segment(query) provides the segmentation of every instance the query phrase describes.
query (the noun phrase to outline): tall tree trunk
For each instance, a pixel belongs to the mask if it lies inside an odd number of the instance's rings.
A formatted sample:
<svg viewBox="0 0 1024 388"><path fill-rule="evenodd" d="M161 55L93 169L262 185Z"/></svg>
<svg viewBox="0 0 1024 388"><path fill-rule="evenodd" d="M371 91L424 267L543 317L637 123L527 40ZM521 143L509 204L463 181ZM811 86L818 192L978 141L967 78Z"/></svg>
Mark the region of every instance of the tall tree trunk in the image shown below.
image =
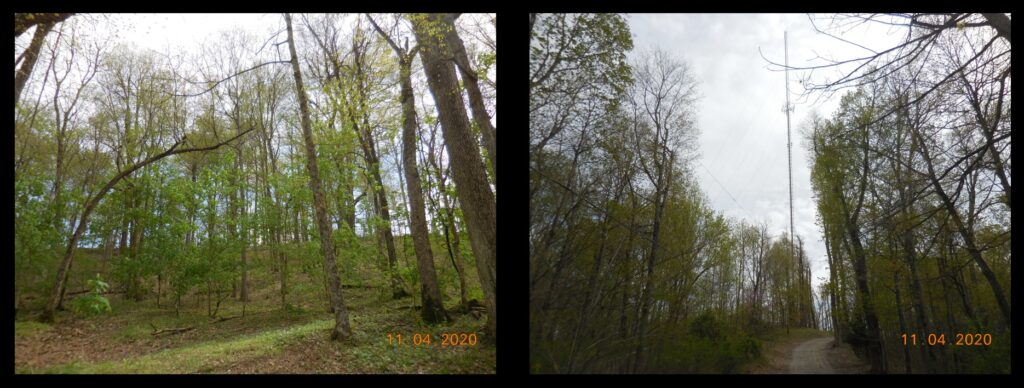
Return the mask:
<svg viewBox="0 0 1024 388"><path fill-rule="evenodd" d="M909 269L910 285L910 291L913 305L916 313L915 316L919 329L923 333L931 333L929 315L926 309L927 306L924 301L922 287L919 278L913 231L907 228L903 233L903 248ZM936 373L935 366L937 361L932 346L920 348L923 357L927 352L927 366L930 373Z"/></svg>
<svg viewBox="0 0 1024 388"><path fill-rule="evenodd" d="M274 232L274 237L278 248L275 251L277 255L280 268L279 276L280 286L280 300L282 308L287 307L286 298L288 291L287 281L288 277L288 266L287 255L280 250L281 243L278 234Z"/></svg>
<svg viewBox="0 0 1024 388"><path fill-rule="evenodd" d="M651 244L647 262L646 283L642 291L640 299L640 313L637 324L637 345L634 357L634 362L638 369L643 366L643 353L646 324L650 314L652 289L654 285L654 268L656 264L659 245L661 219L664 213L664 207L668 197L673 175L671 170L674 163L674 153L672 158L665 158L666 151L662 151L657 175L656 190L654 202L655 212L653 224ZM665 147L656 143L654 148Z"/></svg>
<svg viewBox="0 0 1024 388"><path fill-rule="evenodd" d="M954 224L964 241L964 246L970 256L981 271L991 288L998 306L1008 327L1011 323L1011 307L1005 296L1003 289L992 270L981 256L981 252L976 244L974 233L965 223L952 199L947 194L939 181L925 143L920 138L920 134L914 131L914 135L917 139L917 144L926 164L928 176L943 205L948 212Z"/></svg>
<svg viewBox="0 0 1024 388"><path fill-rule="evenodd" d="M238 292L238 300L244 303L249 300L248 293L248 262L247 255L248 247L247 241L243 240L243 244L241 252L241 280Z"/></svg>
<svg viewBox="0 0 1024 388"><path fill-rule="evenodd" d="M873 373L885 373L885 364L883 358L881 336L877 314L875 313L868 284L868 278L865 255L856 224L848 216L844 216L847 233L852 249L853 264L859 301L867 324L867 347ZM850 214L845 208L844 214Z"/></svg>
<svg viewBox="0 0 1024 388"><path fill-rule="evenodd" d="M416 161L416 136L417 124L411 76L412 54L402 51L378 25L370 18L371 23L377 30L391 45L399 59L400 70L401 100L403 118L402 151L405 179L409 199L411 231L421 284L421 315L426 323L435 323L451 320L445 309L438 284L429 237L429 231L425 220L423 196Z"/></svg>
<svg viewBox="0 0 1024 388"><path fill-rule="evenodd" d="M455 28L444 30L446 41L450 46L454 55L454 59L462 77L462 83L468 95L473 119L480 131L492 169L492 172L496 182L496 128L491 124L490 116L487 112L478 83L477 75L471 66L464 45Z"/></svg>
<svg viewBox="0 0 1024 388"><path fill-rule="evenodd" d="M437 215L442 221L442 230L450 258L459 278L460 302L460 308L465 312L469 313L468 296L468 288L466 282L466 277L463 266L460 247L460 239L454 212L450 203L447 192L445 175L436 159L433 146L434 142L434 132L432 132L426 161L431 167L435 174L438 187L438 194L441 198L441 207L428 190L428 197L431 201Z"/></svg>
<svg viewBox="0 0 1024 388"><path fill-rule="evenodd" d="M195 226L196 206L192 200L190 200L187 205L189 222L189 225ZM194 163L189 166L190 179L192 184L191 187L197 187L198 169L198 165ZM187 247L191 247L195 241L195 229L190 227L185 237L185 244ZM190 195L190 199L195 197Z"/></svg>
<svg viewBox="0 0 1024 388"><path fill-rule="evenodd" d="M894 291L896 303L896 308L898 316L898 320L901 333L909 333L904 316L901 295L899 289L899 279L898 272L893 272ZM911 374L912 370L910 350L910 345L906 343L903 347L905 370L905 374Z"/></svg>
<svg viewBox="0 0 1024 388"><path fill-rule="evenodd" d="M347 340L352 334L343 297L334 254L333 243L324 193L321 186L316 150L312 134L308 103L303 84L295 47L291 19L289 14L284 14L287 26L289 49L300 109L302 131L307 159L306 164L310 179L310 185L314 198L314 206L320 238L321 250L324 256L326 275L329 281L331 289L331 300L336 321L336 325L331 335L332 340Z"/></svg>
<svg viewBox="0 0 1024 388"><path fill-rule="evenodd" d="M836 184L832 185L832 190L840 202L843 220L851 250L859 303L863 313L867 327L867 351L871 364L871 373L886 374L886 364L881 331L877 315L874 308L868 283L868 273L866 261L866 257L860 237L860 232L857 223L862 207L870 171L868 141L868 131L863 129L864 134L862 143L863 155L862 169L857 196L857 202L851 210L840 186Z"/></svg>
<svg viewBox="0 0 1024 388"><path fill-rule="evenodd" d="M30 76L37 61L39 52L45 39L45 37L55 24L55 22L46 22L38 25L37 29L34 34L31 42L24 54L24 61L21 66L17 69L15 79L15 89L14 102L16 107L21 93Z"/></svg>
<svg viewBox="0 0 1024 388"><path fill-rule="evenodd" d="M469 312L468 295L468 289L465 272L462 260L460 245L460 239L453 212L448 207L446 216L447 222L444 231L445 238L449 248L449 254L459 278L460 292L460 304L465 312ZM449 227L452 233L449 236ZM444 206L448 206L446 200Z"/></svg>
<svg viewBox="0 0 1024 388"><path fill-rule="evenodd" d="M370 181L371 191L375 197L376 209L381 220L381 224L378 230L387 256L393 298L397 299L409 296L404 287L398 269L397 254L394 241L387 195L380 171L380 159L376 149L376 144L369 121L368 97L366 93L365 75L363 69L363 62L364 48L362 42L357 40L353 42L354 49L355 75L357 83L356 91L357 95L356 102L359 109L358 113L351 110L355 104L350 104L350 116L367 160L368 177Z"/></svg>
<svg viewBox="0 0 1024 388"><path fill-rule="evenodd" d="M130 251L130 257L132 261L140 261L139 253L145 228L142 216L136 215L132 223L129 251ZM141 287L141 279L139 279L139 272L133 269L130 275L132 287L129 296L136 301L141 301L143 297ZM140 206L139 202L140 190L137 189L133 191L133 208L142 207L143 213L146 213L144 206ZM210 241L213 241L211 236Z"/></svg>
<svg viewBox="0 0 1024 388"><path fill-rule="evenodd" d="M946 314L945 319L946 327L960 327L959 320L955 319L953 305L951 296L953 292L949 287L949 283L953 282L954 276L948 268L947 261L947 252L953 251L952 240L940 243L939 244L937 259L937 265L940 276L940 283L942 287L942 293L946 308ZM960 365L959 358L956 352L953 352L953 369L955 373L960 373ZM977 323L970 309L968 304L964 303L968 318ZM946 364L946 358L943 351L943 363ZM977 331L981 331L981 328L976 326Z"/></svg>
<svg viewBox="0 0 1024 388"><path fill-rule="evenodd" d="M428 84L436 104L459 198L467 224L472 248L477 258L477 267L486 302L488 315L487 332L492 338L496 338L496 281L495 276L496 254L496 223L494 194L489 186L477 143L472 135L457 80L450 50L441 37L431 33L433 28L454 28L449 16L436 14L412 15L415 34L421 47L420 54L428 80Z"/></svg>
<svg viewBox="0 0 1024 388"><path fill-rule="evenodd" d="M461 240L457 224L456 216L453 209L446 192L445 180L441 177L442 173L436 164L434 165L438 175L438 184L444 213L443 222L443 229L445 240L449 250L449 254L459 278L460 290L460 304L465 312L469 312L468 297L468 289L464 267L462 262L462 258L460 244Z"/></svg>
<svg viewBox="0 0 1024 388"><path fill-rule="evenodd" d="M108 273L108 267L112 257L114 244L114 234L112 230L105 236L104 241L104 251L103 256L101 261L102 263L101 272L105 274Z"/></svg>
<svg viewBox="0 0 1024 388"><path fill-rule="evenodd" d="M118 254L121 258L125 257L128 247L128 233L130 229L130 218L127 213L131 208L130 198L128 192L131 190L130 185L126 184L127 188L122 191L125 196L123 199L124 203L123 204L121 219L122 223L121 224L118 250ZM131 182L126 180L127 184ZM193 224L190 219L190 224Z"/></svg>
<svg viewBox="0 0 1024 388"><path fill-rule="evenodd" d="M444 309L429 239L429 233L424 213L424 204L419 174L417 170L416 159L416 118L410 74L411 58L406 58L402 61L402 89L403 121L403 161L405 165L406 184L409 195L411 230L417 260L421 283L422 316L425 322L434 323L450 319Z"/></svg>
<svg viewBox="0 0 1024 388"><path fill-rule="evenodd" d="M248 292L247 253L247 232L241 220L245 215L247 206L245 190L239 180L243 180L245 175L245 170L242 161L242 153L239 149L236 155L236 168L238 175L235 182L236 186L232 193L232 208L235 219L235 238L241 240L243 245L240 252L241 270L241 283L237 291L238 299L243 302L248 301ZM233 296L235 295L235 291L233 291Z"/></svg>
<svg viewBox="0 0 1024 388"><path fill-rule="evenodd" d="M839 289L839 268L835 268L839 263L839 258L833 250L834 246L831 242L830 236L828 233L828 225L824 225L825 254L828 258L828 289L829 311L831 311L831 325L833 325L833 337L835 337L837 343L843 339L843 331L840 325L839 309L836 299L836 294Z"/></svg>
<svg viewBox="0 0 1024 388"><path fill-rule="evenodd" d="M65 131L63 128L58 128L58 133L56 137L57 144L55 173L52 191L53 197L52 208L54 209L53 218L53 223L55 230L62 234L64 233L63 218L63 208L64 206L62 197L63 191L64 170L65 170L64 162L66 146Z"/></svg>

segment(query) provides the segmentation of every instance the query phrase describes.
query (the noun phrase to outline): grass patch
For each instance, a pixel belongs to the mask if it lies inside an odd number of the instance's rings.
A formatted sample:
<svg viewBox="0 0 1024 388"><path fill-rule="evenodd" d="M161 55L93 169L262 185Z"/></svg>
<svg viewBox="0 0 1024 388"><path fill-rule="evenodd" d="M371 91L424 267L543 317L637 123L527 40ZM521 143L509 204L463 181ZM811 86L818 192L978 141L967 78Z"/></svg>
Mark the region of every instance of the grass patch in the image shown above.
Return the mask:
<svg viewBox="0 0 1024 388"><path fill-rule="evenodd" d="M141 301L125 300L122 294L110 297L113 313L90 317L78 317L67 311L58 312L58 323L53 326L30 321L16 322L16 338L55 329L63 334L65 327L75 333L65 341L40 342L16 355L16 373L92 374L97 373L486 373L495 373L496 349L479 332L476 346L440 346L441 333L475 333L483 327L485 320L453 313L454 322L438 325L426 325L420 317L420 311L411 307L420 304L418 296L392 300L386 276L378 284L369 275L346 280L345 284L368 286L343 289L354 335L350 341L334 342L328 339L334 322L319 272L315 277L297 270L290 273L286 307L280 304L278 275L250 268L249 300L242 318L243 304L229 296L223 301L217 316L235 318L214 324L208 315L205 294L193 293L181 298L180 317L175 314L173 297L164 292L159 308L152 293ZM175 335L152 337L153 325L158 329L195 326L195 330ZM431 346L411 344L415 333L431 333ZM458 304L457 288L450 288L444 305L450 310ZM387 333L402 333L403 346L389 345ZM418 291L416 284L406 284L408 291ZM479 286L470 288L471 298L479 292ZM453 276L447 286L457 287L457 279ZM38 311L23 309L19 314Z"/></svg>
<svg viewBox="0 0 1024 388"><path fill-rule="evenodd" d="M15 321L15 337L25 337L30 336L43 331L49 330L51 327L51 325L45 323L41 323L36 321Z"/></svg>
<svg viewBox="0 0 1024 388"><path fill-rule="evenodd" d="M423 323L415 309L384 308L369 314L353 316L353 338L355 345L336 344L348 368L359 373L494 373L495 347L486 343L482 335L478 333L476 345L451 346L442 344L444 333L474 333L481 328L481 322L462 315L452 315L455 320L449 323L430 326ZM394 341L389 341L388 334L401 334L403 338L401 346ZM429 333L430 345L423 342L417 345L413 339L417 333L422 340ZM408 304L406 300L387 303L393 305Z"/></svg>
<svg viewBox="0 0 1024 388"><path fill-rule="evenodd" d="M212 341L184 347L166 350L141 357L119 361L89 364L73 363L54 366L39 370L21 370L20 373L72 373L81 374L104 373L200 373L209 372L237 361L268 354L275 354L285 345L319 330L329 329L334 323L330 320L320 320L308 324L277 330L271 330L229 341Z"/></svg>
<svg viewBox="0 0 1024 388"><path fill-rule="evenodd" d="M137 319L126 322L124 327L118 331L118 338L126 342L131 342L143 339L151 338L151 334L155 325L156 328L181 327L196 326L206 322L207 319L202 314L183 314L179 317L172 315L152 315L148 316L143 319Z"/></svg>

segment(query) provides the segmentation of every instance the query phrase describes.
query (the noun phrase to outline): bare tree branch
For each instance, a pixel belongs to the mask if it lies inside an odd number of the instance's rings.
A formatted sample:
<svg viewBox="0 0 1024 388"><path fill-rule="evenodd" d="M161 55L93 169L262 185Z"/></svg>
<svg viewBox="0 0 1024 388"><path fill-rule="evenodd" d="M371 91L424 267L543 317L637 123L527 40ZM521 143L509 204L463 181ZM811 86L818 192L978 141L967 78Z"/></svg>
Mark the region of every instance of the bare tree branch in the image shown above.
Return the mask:
<svg viewBox="0 0 1024 388"><path fill-rule="evenodd" d="M174 97L193 97L205 94L213 90L220 84L242 74L270 64L287 64L291 62L280 60L276 61L266 62L241 71L231 75L223 79L213 82L211 85L209 80L205 83L210 84L208 88L200 92L193 94L170 94ZM191 83L203 83L201 82L194 82L188 81Z"/></svg>

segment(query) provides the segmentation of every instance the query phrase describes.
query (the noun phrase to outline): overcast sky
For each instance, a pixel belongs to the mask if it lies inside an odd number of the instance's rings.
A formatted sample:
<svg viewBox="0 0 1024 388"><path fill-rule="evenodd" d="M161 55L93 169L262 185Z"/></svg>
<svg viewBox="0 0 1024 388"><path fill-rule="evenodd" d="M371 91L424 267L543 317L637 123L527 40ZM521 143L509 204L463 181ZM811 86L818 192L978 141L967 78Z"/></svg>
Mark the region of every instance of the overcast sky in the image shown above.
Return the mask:
<svg viewBox="0 0 1024 388"><path fill-rule="evenodd" d="M864 56L867 51L815 32L806 14L630 14L629 21L636 48L659 47L688 63L698 82L701 96L697 110L701 156L693 167L702 189L715 209L734 219L743 219L750 223L766 222L770 232L777 237L789 230L789 199L787 167L785 97L785 73L770 71L759 53L759 48L766 58L782 63L784 59L784 31L788 32L790 66L821 64L821 60L811 60L818 56L845 59ZM794 227L796 235L802 238L811 262L815 288L828 276L827 260L809 180L809 161L800 133L810 111L815 110L828 118L838 105L839 93L830 100L799 99L802 90L797 72L790 71L790 99L795 109L790 118L793 140L793 177ZM844 34L843 38L874 49L891 47L906 31L865 24ZM812 79L820 80L825 76L835 79L835 72L817 72Z"/></svg>

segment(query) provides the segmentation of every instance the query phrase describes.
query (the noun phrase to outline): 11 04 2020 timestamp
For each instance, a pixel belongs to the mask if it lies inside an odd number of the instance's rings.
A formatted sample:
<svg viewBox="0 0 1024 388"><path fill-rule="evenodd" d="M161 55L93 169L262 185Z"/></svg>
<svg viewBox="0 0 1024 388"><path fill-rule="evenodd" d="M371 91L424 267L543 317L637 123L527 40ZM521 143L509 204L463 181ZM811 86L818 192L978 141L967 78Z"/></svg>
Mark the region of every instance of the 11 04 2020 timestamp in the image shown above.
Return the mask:
<svg viewBox="0 0 1024 388"><path fill-rule="evenodd" d="M916 333L905 334L900 336L905 346L929 345L930 346L944 346L948 345L957 346L990 346L992 343L992 335L988 333L955 333L951 341L947 342L947 336L943 333L931 333L919 337Z"/></svg>
<svg viewBox="0 0 1024 388"><path fill-rule="evenodd" d="M434 336L428 333L413 333L411 336L407 335L404 336L400 333L387 333L388 344L392 346L401 345L426 346L430 346L434 345L444 347L467 346L476 346L478 342L477 333L462 333L452 332L450 333L441 333L440 335Z"/></svg>

